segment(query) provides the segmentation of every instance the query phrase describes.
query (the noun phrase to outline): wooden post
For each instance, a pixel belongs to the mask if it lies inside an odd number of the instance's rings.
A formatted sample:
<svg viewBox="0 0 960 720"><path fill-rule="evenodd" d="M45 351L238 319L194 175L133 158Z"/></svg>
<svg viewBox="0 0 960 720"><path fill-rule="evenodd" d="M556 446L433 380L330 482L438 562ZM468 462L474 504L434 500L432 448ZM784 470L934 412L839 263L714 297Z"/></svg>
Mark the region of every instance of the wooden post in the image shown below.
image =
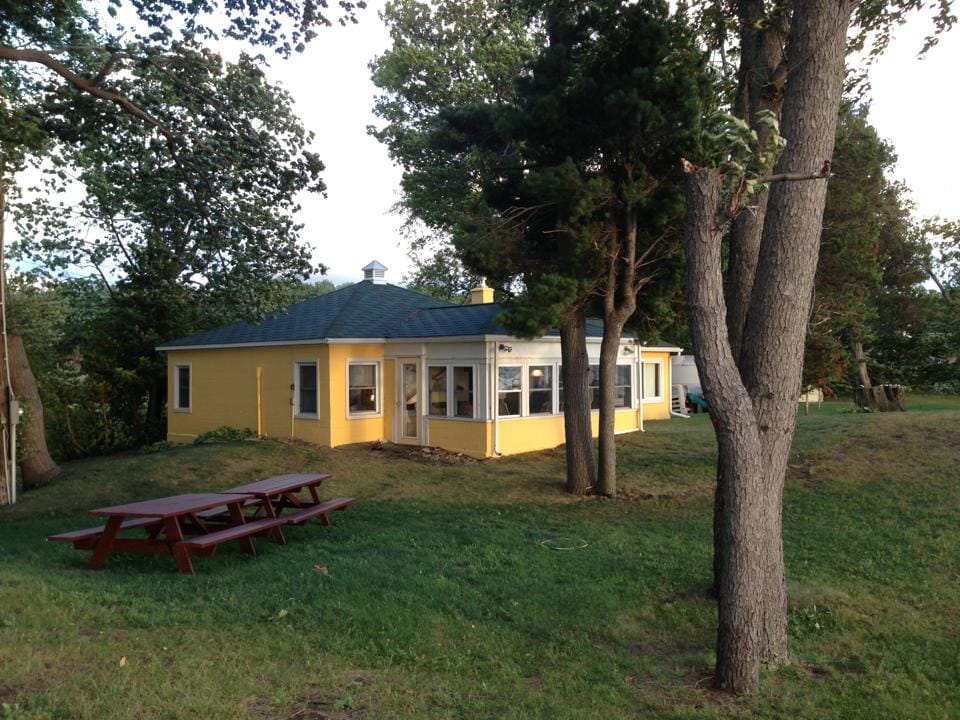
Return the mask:
<svg viewBox="0 0 960 720"><path fill-rule="evenodd" d="M258 366L256 370L257 396L257 434L261 439L263 436L263 415L262 392L263 368Z"/></svg>

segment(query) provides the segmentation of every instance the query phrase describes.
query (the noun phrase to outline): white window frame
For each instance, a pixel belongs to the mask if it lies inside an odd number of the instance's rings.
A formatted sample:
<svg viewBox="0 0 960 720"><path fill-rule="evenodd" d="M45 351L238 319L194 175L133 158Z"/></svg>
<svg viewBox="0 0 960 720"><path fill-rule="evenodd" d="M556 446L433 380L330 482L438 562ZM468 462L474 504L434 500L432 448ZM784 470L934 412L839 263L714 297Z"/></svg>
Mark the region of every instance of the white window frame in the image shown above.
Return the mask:
<svg viewBox="0 0 960 720"><path fill-rule="evenodd" d="M639 387L641 402L646 403L656 403L664 401L664 360L659 358L654 359L642 358L640 363L639 374ZM658 381L660 394L656 396L647 397L644 379L643 365L648 364L658 364Z"/></svg>
<svg viewBox="0 0 960 720"><path fill-rule="evenodd" d="M436 419L450 419L462 421L476 421L478 417L478 410L477 403L479 374L477 364L468 362L460 362L454 361L426 362L426 384L427 400L426 417ZM458 368L467 368L471 370L471 386L470 391L472 399L473 412L472 416L457 416L456 410L455 370ZM431 390L430 370L436 368L444 368L446 372L446 387L447 409L445 414L435 414L430 412L429 394ZM514 415L504 417L519 417Z"/></svg>
<svg viewBox="0 0 960 720"><path fill-rule="evenodd" d="M191 413L193 405L192 398L193 384L192 363L178 363L174 365L174 412ZM189 380L189 406L183 408L180 404L180 369L187 368Z"/></svg>
<svg viewBox="0 0 960 720"><path fill-rule="evenodd" d="M425 397L426 405L426 416L434 418L447 418L451 416L451 389L452 379L451 367L445 363L431 364L428 363L426 370L426 393ZM432 413L432 400L430 395L433 391L431 373L432 369L443 369L445 373L445 404L446 408L443 414Z"/></svg>
<svg viewBox="0 0 960 720"><path fill-rule="evenodd" d="M377 359L351 358L346 361L346 370L344 387L346 414L347 419L360 419L383 417L383 375L382 371L383 365L382 360ZM350 368L354 365L375 365L375 411L354 412L350 410Z"/></svg>
<svg viewBox="0 0 960 720"><path fill-rule="evenodd" d="M497 376L495 380L496 397L495 399L497 412L495 417L502 418L517 418L526 417L526 404L524 399L525 389L527 384L524 378L526 370L526 365L521 363L513 363L509 364L499 364L497 368ZM519 392L520 396L520 401L518 405L519 414L501 414L499 410L499 397L501 392L499 388L499 372L505 368L516 368L520 370L520 378L521 382L519 390L502 391L512 393Z"/></svg>
<svg viewBox="0 0 960 720"><path fill-rule="evenodd" d="M523 401L522 405L523 409L523 416L528 417L539 418L550 417L557 414L556 412L559 401L559 388L557 379L558 375L558 367L556 363L534 361L525 364L523 377L524 393ZM552 379L550 390L551 394L550 412L538 413L530 413L530 394L533 390L530 387L530 370L535 367L551 367ZM541 388L539 392L544 391Z"/></svg>
<svg viewBox="0 0 960 720"><path fill-rule="evenodd" d="M636 380L635 375L636 363L631 362L625 363L617 362L617 368L624 367L629 368L630 376L630 386L627 398L627 405L623 406L615 407L615 411L623 411L635 409L634 399L636 388ZM617 385L615 382L615 388Z"/></svg>
<svg viewBox="0 0 960 720"><path fill-rule="evenodd" d="M298 419L318 419L319 415L319 362L315 359L294 360L294 397L295 417ZM317 411L312 413L303 413L300 406L301 396L301 375L300 368L305 365L313 365L316 379L316 388L315 386Z"/></svg>
<svg viewBox="0 0 960 720"><path fill-rule="evenodd" d="M473 421L478 419L478 378L479 374L477 365L470 363L460 363L452 362L448 367L448 406L449 418L463 421ZM455 381L455 370L458 368L471 368L471 403L474 411L470 417L456 415L456 389L454 385Z"/></svg>

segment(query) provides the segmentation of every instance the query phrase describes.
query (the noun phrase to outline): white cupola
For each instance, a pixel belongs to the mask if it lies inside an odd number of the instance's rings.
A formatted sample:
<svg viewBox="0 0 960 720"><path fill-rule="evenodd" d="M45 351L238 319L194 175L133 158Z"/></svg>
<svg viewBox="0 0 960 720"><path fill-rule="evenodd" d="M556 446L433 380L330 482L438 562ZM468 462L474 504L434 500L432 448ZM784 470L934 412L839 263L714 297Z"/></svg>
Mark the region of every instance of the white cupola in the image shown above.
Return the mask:
<svg viewBox="0 0 960 720"><path fill-rule="evenodd" d="M386 284L385 272L387 268L375 259L362 269L364 274L364 280L377 284Z"/></svg>

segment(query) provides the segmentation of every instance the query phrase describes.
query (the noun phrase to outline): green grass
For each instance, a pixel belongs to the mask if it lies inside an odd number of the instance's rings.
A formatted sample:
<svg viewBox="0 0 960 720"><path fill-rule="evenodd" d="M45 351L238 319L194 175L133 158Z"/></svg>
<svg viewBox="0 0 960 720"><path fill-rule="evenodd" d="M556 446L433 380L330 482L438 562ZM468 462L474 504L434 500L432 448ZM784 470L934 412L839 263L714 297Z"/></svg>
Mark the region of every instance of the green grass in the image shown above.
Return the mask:
<svg viewBox="0 0 960 720"><path fill-rule="evenodd" d="M620 437L621 500L574 499L562 493L563 455L556 451L486 462L448 462L361 447L332 450L273 442L243 442L179 448L151 455L131 454L71 463L62 478L0 513L0 718L538 718L960 718L960 401L913 397L907 414L852 414L839 402L800 416L785 501L785 542L791 598L792 665L764 675L759 695L734 699L710 691L716 608L709 598L714 441L707 417L648 424L648 432ZM198 558L196 578L177 575L170 557L113 556L99 574L85 569L87 554L43 540L48 533L89 526L89 507L188 491L218 489L265 476L299 470L328 470L336 475L324 494L357 496L359 502L325 528L316 523L289 530L286 547L259 540L256 559L226 545L212 558Z"/></svg>

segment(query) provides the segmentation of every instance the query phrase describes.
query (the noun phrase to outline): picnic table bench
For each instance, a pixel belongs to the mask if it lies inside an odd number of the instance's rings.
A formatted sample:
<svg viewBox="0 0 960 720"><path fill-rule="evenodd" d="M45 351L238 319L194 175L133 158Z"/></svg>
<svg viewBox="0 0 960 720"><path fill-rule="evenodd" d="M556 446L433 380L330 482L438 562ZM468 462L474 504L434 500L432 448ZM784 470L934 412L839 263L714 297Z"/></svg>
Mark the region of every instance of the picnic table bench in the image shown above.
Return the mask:
<svg viewBox="0 0 960 720"><path fill-rule="evenodd" d="M221 543L237 540L247 554L257 554L251 538L270 534L279 544L285 544L282 525L299 525L314 517L320 517L324 525L330 525L328 513L346 508L354 502L354 498L342 497L320 502L318 489L330 474L298 474L276 476L218 493L186 494L90 510L89 514L108 518L106 525L48 536L49 541L72 542L76 549L94 550L88 566L92 569L102 569L108 555L115 552L141 552L173 555L179 572L194 574L192 556L212 556ZM123 530L144 529L146 537L118 536ZM299 495L306 489L311 500L305 501ZM245 516L244 508L254 507L252 516ZM294 508L292 513L282 514L286 508ZM188 533L196 536L187 538Z"/></svg>

